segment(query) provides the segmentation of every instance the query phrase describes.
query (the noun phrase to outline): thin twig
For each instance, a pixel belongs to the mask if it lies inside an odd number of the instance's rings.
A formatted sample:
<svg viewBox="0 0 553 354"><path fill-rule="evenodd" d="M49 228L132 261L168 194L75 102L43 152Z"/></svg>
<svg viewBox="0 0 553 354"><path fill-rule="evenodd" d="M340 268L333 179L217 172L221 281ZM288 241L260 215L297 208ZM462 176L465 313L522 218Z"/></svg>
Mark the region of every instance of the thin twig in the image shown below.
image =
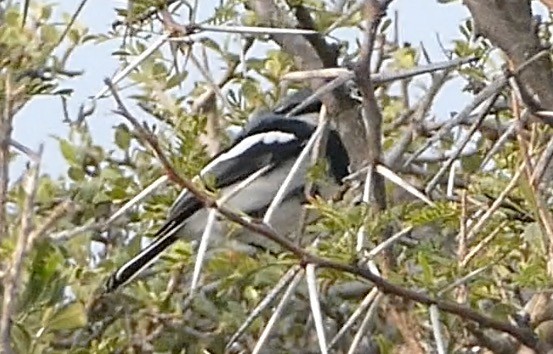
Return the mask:
<svg viewBox="0 0 553 354"><path fill-rule="evenodd" d="M504 88L508 84L509 78L516 76L527 67L544 56L548 55L549 51L544 50L531 57L522 64L515 70L509 73L506 73L493 81L475 96L473 100L466 106L452 119L443 124L437 133L429 139L405 162L404 166L411 164L413 160L429 147L440 139L454 127L458 125L466 119L471 113L475 109L481 104Z"/></svg>
<svg viewBox="0 0 553 354"><path fill-rule="evenodd" d="M338 77L327 84L323 85L317 89L301 103L293 108L286 116L288 117L292 117L310 104L314 102L315 100L319 99L326 94L343 85L348 79L346 75Z"/></svg>
<svg viewBox="0 0 553 354"><path fill-rule="evenodd" d="M194 25L193 32L215 32L236 34L255 35L272 35L276 34L283 35L309 35L318 34L318 32L314 30L291 28L280 28L253 26L239 26L231 25L233 26L217 25L198 24ZM190 36L185 36L183 37L174 37L170 39L178 41L183 40L188 40Z"/></svg>
<svg viewBox="0 0 553 354"><path fill-rule="evenodd" d="M199 284L199 280L202 266L205 255L207 251L208 244L211 237L216 219L217 213L217 209L210 209L208 215L205 227L201 237L200 243L197 254L196 261L194 267L192 281L191 283L189 296L194 296L197 288Z"/></svg>
<svg viewBox="0 0 553 354"><path fill-rule="evenodd" d="M373 288L365 297L353 313L341 327L336 335L333 337L328 346L328 350L335 346L337 343L343 336L353 325L363 312L368 309L375 299L379 293L378 288Z"/></svg>
<svg viewBox="0 0 553 354"><path fill-rule="evenodd" d="M456 170L460 169L461 165L460 161L456 161L451 164L451 166L448 177L448 181L446 191L446 196L450 198L454 197L455 178L456 174Z"/></svg>
<svg viewBox="0 0 553 354"><path fill-rule="evenodd" d="M474 122L469 131L460 141L457 141L455 148L451 154L449 159L445 162L425 188L425 191L427 195L431 193L438 183L443 174L449 169L453 163L459 156L476 131L487 114L492 107L499 96L499 92L497 92L487 101L482 110L479 114L477 120Z"/></svg>
<svg viewBox="0 0 553 354"><path fill-rule="evenodd" d="M414 227L410 226L403 229L397 233L388 238L377 245L368 252L367 257L372 258L376 257L377 255L405 235L412 231L413 228Z"/></svg>
<svg viewBox="0 0 553 354"><path fill-rule="evenodd" d="M283 289L292 282L298 283L302 278L304 269L297 265L290 268L285 274L257 306L253 309L248 317L236 332L231 337L226 346L227 351L242 335L249 327L274 300ZM282 309L278 309L288 302L285 299L288 291L292 292L295 288L297 284L293 286L290 285L270 319L257 343L261 342L263 337L268 335L264 335L265 331L270 332L269 326L272 326L271 322L272 317L276 317L274 321L279 317Z"/></svg>
<svg viewBox="0 0 553 354"><path fill-rule="evenodd" d="M317 289L316 274L315 272L316 266L315 264L308 264L305 269L306 279L309 295L310 304L316 331L320 350L322 354L328 353L327 343L325 336L324 325L320 305L319 297Z"/></svg>
<svg viewBox="0 0 553 354"><path fill-rule="evenodd" d="M294 274L292 280L288 286L279 303L275 309L273 313L255 345L254 349L252 350L252 354L260 353L272 329L281 315L285 307L289 302L291 296L299 284L302 279L304 274L304 269L298 268L298 272ZM233 344L234 341L228 342Z"/></svg>
<svg viewBox="0 0 553 354"><path fill-rule="evenodd" d="M505 143L515 132L519 123L518 121L513 121L501 136L497 140L481 162L479 170L483 170L486 167L488 163L495 154L503 147Z"/></svg>
<svg viewBox="0 0 553 354"><path fill-rule="evenodd" d="M21 284L21 272L32 228L34 214L33 209L38 183L40 167L40 159L32 161L32 165L25 176L24 188L26 196L21 213L21 224L19 234L15 248L12 254L8 272L4 280L4 289L2 305L2 313L0 319L0 345L3 353L9 354L13 352L11 345L11 337L10 333L12 324L12 317L15 305L17 290ZM38 156L42 156L42 145L38 151Z"/></svg>
<svg viewBox="0 0 553 354"><path fill-rule="evenodd" d="M511 191L517 184L520 177L526 166L526 161L524 161L519 167L514 175L511 180L506 187L492 204L489 208L469 231L467 235L467 239L468 241L472 240L475 235L480 231L487 221L500 206L504 200Z"/></svg>
<svg viewBox="0 0 553 354"><path fill-rule="evenodd" d="M89 0L81 0L75 11L72 15L67 25L68 26L65 26L64 30L59 37L56 44L52 48L57 48L65 38L81 13L85 5L88 1Z"/></svg>
<svg viewBox="0 0 553 354"><path fill-rule="evenodd" d="M355 3L351 7L330 25L323 33L323 35L327 35L335 29L339 27L346 21L351 18L354 14L361 10L363 6L363 1L359 1Z"/></svg>
<svg viewBox="0 0 553 354"><path fill-rule="evenodd" d="M126 203L113 214L105 223L106 227L110 225L134 206L139 203L151 194L155 192L157 189L163 187L167 183L168 179L165 174L157 179L145 188L138 194Z"/></svg>
<svg viewBox="0 0 553 354"><path fill-rule="evenodd" d="M279 206L282 202L287 192L292 181L304 166L315 143L323 133L327 127L327 123L323 124L319 124L313 133L293 165L266 211L263 220L265 223L270 225L272 217ZM322 109L324 113L324 105Z"/></svg>
<svg viewBox="0 0 553 354"><path fill-rule="evenodd" d="M490 268L490 266L485 266L477 269L469 273L463 277L458 279L452 283L446 286L437 293L438 296L442 296L448 292L449 291L461 285L466 283L470 280L474 278L478 275ZM502 228L498 228L499 231ZM461 266L463 267L467 264L463 265Z"/></svg>
<svg viewBox="0 0 553 354"><path fill-rule="evenodd" d="M408 192L430 206L435 206L435 203L429 199L426 195L421 192L409 183L400 177L391 170L385 166L381 164L376 166L376 172L377 172L395 184L401 187Z"/></svg>
<svg viewBox="0 0 553 354"><path fill-rule="evenodd" d="M200 62L193 53L191 50L190 54L190 58L192 62L200 72L208 84L211 89L217 96L221 101L221 102L226 109L230 111L231 108L226 98L219 87L215 82L208 69L204 68Z"/></svg>
<svg viewBox="0 0 553 354"><path fill-rule="evenodd" d="M403 69L391 72L387 72L371 73L372 84L379 85L401 80L409 79L420 75L437 72L443 70L448 70L472 62L476 58L470 57L468 58L457 58L452 60L424 65L417 66L409 69ZM298 81L302 81L310 79L333 79L339 77L346 77L348 81L354 77L354 72L345 68L323 68L325 69L298 71L290 72L283 75L282 80Z"/></svg>
<svg viewBox="0 0 553 354"><path fill-rule="evenodd" d="M95 222L91 220L83 225L67 230L61 231L50 236L50 238L54 243L58 244L62 244L75 237L81 234L92 231L97 231L102 230L105 224L104 222Z"/></svg>
<svg viewBox="0 0 553 354"><path fill-rule="evenodd" d="M382 293L379 293L371 304L361 324L350 345L348 352L348 354L353 354L356 352L361 340L366 333L367 328L377 309L381 299L382 299L383 295Z"/></svg>
<svg viewBox="0 0 553 354"><path fill-rule="evenodd" d="M123 79L133 70L152 54L162 46L166 42L169 37L169 34L164 34L159 37L137 57L128 65L114 76L113 79L110 79L111 85L116 85ZM110 89L106 82L106 84L93 98L93 100L97 100L106 94Z"/></svg>
<svg viewBox="0 0 553 354"><path fill-rule="evenodd" d="M366 178L363 187L362 201L367 208L370 204L371 195L373 179L372 180L373 174L374 165L370 164L369 165L366 170ZM365 236L365 225L363 224L359 229L356 236L356 247L355 249L357 253L362 252Z"/></svg>
<svg viewBox="0 0 553 354"><path fill-rule="evenodd" d="M443 336L441 328L441 324L439 318L439 311L435 305L431 305L429 309L430 314L430 318L435 341L436 341L436 349L438 354L446 354L446 347Z"/></svg>
<svg viewBox="0 0 553 354"><path fill-rule="evenodd" d="M487 236L468 252L468 253L462 260L460 264L462 267L466 267L471 260L473 259L475 255L479 252L488 244L492 241L494 237L498 235L503 229L504 225L505 227L506 222L504 222L491 233Z"/></svg>
<svg viewBox="0 0 553 354"><path fill-rule="evenodd" d="M30 159L35 160L39 158L36 152L31 149L28 147L20 143L12 138L10 138L9 143L12 146L21 152L27 155Z"/></svg>

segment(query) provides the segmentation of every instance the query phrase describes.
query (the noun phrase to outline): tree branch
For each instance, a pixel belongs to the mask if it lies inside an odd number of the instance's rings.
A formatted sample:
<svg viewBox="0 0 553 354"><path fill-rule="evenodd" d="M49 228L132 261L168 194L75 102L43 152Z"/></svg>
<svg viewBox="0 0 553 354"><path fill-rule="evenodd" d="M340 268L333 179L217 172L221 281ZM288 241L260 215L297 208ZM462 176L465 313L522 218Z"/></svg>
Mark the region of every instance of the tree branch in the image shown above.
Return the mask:
<svg viewBox="0 0 553 354"><path fill-rule="evenodd" d="M221 205L217 205L217 201L190 181L179 176L159 146L156 139L144 129L125 107L110 81L106 78L106 84L110 89L118 105L118 110L136 129L142 143L150 146L171 178L182 187L187 189L203 202L206 207L215 208L229 220L234 222L271 240L292 253L301 260L301 264L313 263L319 267L332 269L349 273L370 281L384 293L395 295L405 299L426 305L434 305L441 310L459 316L464 319L478 323L481 327L494 329L509 334L522 343L540 353L545 353L548 348L546 344L539 342L533 331L529 328L522 328L485 316L470 308L456 303L431 297L421 292L408 289L390 282L377 275L370 270L320 257L307 251L288 238L280 236L269 226L260 221L245 217Z"/></svg>
<svg viewBox="0 0 553 354"><path fill-rule="evenodd" d="M511 0L465 0L464 2L471 13L474 21L474 28L475 34L487 37L493 44L503 50L512 62L514 67L520 66L530 58L543 50L532 16L531 7L531 1ZM552 64L549 56L543 56L529 65L517 77L525 94L525 104L533 110L536 103L544 109L553 110L553 74L551 70ZM553 126L553 119L545 117L539 117L548 124ZM538 102L532 102L536 95Z"/></svg>
<svg viewBox="0 0 553 354"><path fill-rule="evenodd" d="M3 100L3 110L0 122L0 240L7 235L6 210L7 198L9 179L9 170L10 154L9 147L12 130L13 110L12 83L9 71L5 79L5 89L4 87L5 96Z"/></svg>
<svg viewBox="0 0 553 354"><path fill-rule="evenodd" d="M12 321L11 317L14 310L18 288L21 284L21 271L28 244L31 237L32 221L34 214L33 210L39 175L40 165L40 157L42 153L42 146L38 154L39 158L33 161L32 165L25 177L24 187L26 194L21 214L21 222L20 231L4 283L4 289L2 307L2 312L0 320L0 353L9 354L13 352L11 345L11 331Z"/></svg>
<svg viewBox="0 0 553 354"><path fill-rule="evenodd" d="M325 67L332 67L337 65L338 51L335 45L330 45L325 41L324 37L319 34L308 36L305 37L311 45L314 48ZM296 17L303 28L316 30L315 24L311 16L311 11L300 3L294 7Z"/></svg>

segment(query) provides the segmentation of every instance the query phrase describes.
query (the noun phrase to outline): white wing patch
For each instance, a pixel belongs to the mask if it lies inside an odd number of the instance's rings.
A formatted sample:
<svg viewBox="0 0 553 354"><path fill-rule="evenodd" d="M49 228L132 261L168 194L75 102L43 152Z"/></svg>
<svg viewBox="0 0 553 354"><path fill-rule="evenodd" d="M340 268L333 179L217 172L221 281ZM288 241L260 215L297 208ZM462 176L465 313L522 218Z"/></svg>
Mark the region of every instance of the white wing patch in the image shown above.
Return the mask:
<svg viewBox="0 0 553 354"><path fill-rule="evenodd" d="M205 176L213 167L222 162L238 156L243 153L256 144L261 142L268 145L275 143L285 143L297 139L294 134L275 131L260 133L247 137L228 151L220 155L204 167L200 172L200 176ZM187 189L183 189L170 208L171 212L173 212L174 207L182 200L189 191Z"/></svg>
<svg viewBox="0 0 553 354"><path fill-rule="evenodd" d="M253 146L261 142L264 144L285 143L297 139L294 134L275 131L257 134L247 137L228 151L220 155L203 168L200 175L203 175L220 162L234 158L242 154Z"/></svg>

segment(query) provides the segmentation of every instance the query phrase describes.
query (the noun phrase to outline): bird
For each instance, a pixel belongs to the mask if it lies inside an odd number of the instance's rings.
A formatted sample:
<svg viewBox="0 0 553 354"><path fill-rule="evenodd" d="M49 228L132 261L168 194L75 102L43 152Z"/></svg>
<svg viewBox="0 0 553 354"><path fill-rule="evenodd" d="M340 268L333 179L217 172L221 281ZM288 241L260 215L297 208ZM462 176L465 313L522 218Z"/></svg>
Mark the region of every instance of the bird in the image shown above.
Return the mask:
<svg viewBox="0 0 553 354"><path fill-rule="evenodd" d="M260 113L252 117L232 140L228 147L213 157L199 173L200 180L211 182L207 188L218 192L220 197L236 188L238 184L259 170L260 176L227 200L225 206L253 217L262 217L281 186L303 148L317 127L317 118L322 104L319 99L289 117L285 116L312 92L308 89L302 89L286 97L271 110ZM154 262L164 250L180 239L191 241L200 241L206 225L209 211L193 193L184 188L169 209L166 220L154 235L153 241L136 255L113 272L105 283L104 292L109 293L129 283ZM302 207L307 201L304 193L310 161L305 161L292 180L280 206L276 209L271 220L271 227L280 235L290 235L297 227ZM342 179L348 175L349 167L349 159L347 151L337 131L330 127L323 156L327 163L327 177L325 182L315 184L313 190L323 198L328 198L342 183ZM213 234L210 239L210 246L232 244L249 253L264 250L271 252L278 252L277 245L263 236L254 233L244 228L231 238L233 242L227 242L230 238L225 236L229 229L229 222L218 216L213 228Z"/></svg>

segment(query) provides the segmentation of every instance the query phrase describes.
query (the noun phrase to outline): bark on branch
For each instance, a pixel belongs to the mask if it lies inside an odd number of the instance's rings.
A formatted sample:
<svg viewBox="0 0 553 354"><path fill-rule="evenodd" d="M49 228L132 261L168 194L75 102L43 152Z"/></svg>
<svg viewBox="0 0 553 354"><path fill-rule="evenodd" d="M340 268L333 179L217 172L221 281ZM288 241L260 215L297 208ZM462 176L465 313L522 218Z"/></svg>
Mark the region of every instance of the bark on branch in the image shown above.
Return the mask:
<svg viewBox="0 0 553 354"><path fill-rule="evenodd" d="M489 39L491 43L504 51L512 63L516 68L543 49L540 42L532 15L530 0L463 0L474 20L474 30L476 35L483 36ZM530 65L518 75L518 79L529 99L535 97L541 109L553 110L553 74L551 68L551 60L549 56L544 56ZM553 125L553 119L542 118L548 124ZM524 102L532 108L533 102Z"/></svg>

